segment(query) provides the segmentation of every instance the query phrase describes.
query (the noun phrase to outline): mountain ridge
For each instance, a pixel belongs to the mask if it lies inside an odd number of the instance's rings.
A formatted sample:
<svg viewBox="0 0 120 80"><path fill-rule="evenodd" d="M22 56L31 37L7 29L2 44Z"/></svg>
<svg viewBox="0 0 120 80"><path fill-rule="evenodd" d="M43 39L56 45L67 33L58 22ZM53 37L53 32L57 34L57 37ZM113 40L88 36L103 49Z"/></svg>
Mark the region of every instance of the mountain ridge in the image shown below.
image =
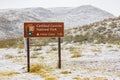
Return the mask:
<svg viewBox="0 0 120 80"><path fill-rule="evenodd" d="M31 21L37 22L35 21L40 22L64 22L65 24L65 29L74 28L72 27L80 26L86 24L92 23L98 21L108 18L112 18L114 17L113 15L103 11L99 9L97 9L98 11L96 12L96 8L92 6L90 7L93 8L93 11L89 10L88 7L90 6L85 6L83 7L87 9L79 9L82 7L70 8L62 8L60 9L64 11L60 11L64 13L62 14L57 14L60 12L53 12L54 8L53 7L51 11L51 9L47 9L39 7L35 8L27 8L23 9L25 8L19 9L11 9L0 11L0 33L5 35L1 35L0 37L1 37L0 39L15 38L20 37L18 36L23 36L23 23L26 22L30 22L28 21L33 22ZM81 11L76 13L75 12L77 11ZM76 11L73 11L73 9L76 10ZM95 11L97 14L94 14ZM55 9L59 10L58 8ZM87 13L83 12L86 11ZM86 15L86 16L83 15L87 14ZM99 10L99 15L98 13ZM67 12L64 12L65 11ZM70 11L72 12L69 12Z"/></svg>

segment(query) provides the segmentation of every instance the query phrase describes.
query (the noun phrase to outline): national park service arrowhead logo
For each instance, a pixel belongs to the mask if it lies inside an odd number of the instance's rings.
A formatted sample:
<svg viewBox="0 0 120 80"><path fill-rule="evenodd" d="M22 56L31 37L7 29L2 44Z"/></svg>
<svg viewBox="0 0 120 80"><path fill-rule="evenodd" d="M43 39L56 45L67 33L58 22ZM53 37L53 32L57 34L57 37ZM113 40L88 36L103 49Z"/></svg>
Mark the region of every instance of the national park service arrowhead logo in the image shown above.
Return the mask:
<svg viewBox="0 0 120 80"><path fill-rule="evenodd" d="M33 34L35 30L35 26L33 24L30 24L26 25L26 31L28 36L32 36L32 34Z"/></svg>

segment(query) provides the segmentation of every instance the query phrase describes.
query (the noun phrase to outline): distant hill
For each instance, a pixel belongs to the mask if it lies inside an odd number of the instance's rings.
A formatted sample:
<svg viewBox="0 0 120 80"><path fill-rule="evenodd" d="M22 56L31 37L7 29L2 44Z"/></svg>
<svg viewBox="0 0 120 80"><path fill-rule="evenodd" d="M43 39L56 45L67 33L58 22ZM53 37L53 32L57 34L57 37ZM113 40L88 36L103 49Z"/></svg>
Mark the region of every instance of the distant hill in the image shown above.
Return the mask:
<svg viewBox="0 0 120 80"><path fill-rule="evenodd" d="M0 39L14 38L18 37L23 36L23 23L26 22L30 21L30 22L32 21L43 22L41 21L45 22L49 21L50 22L57 22L55 21L64 22L65 24L65 28L67 29L91 23L98 21L100 21L108 18L112 18L115 17L111 14L107 12L102 10L89 5L84 5L86 6L82 6L74 8L68 8L70 7L63 8L57 7L59 8L53 8L47 9L39 7L37 8L33 8L17 9L1 10L0 11Z"/></svg>
<svg viewBox="0 0 120 80"><path fill-rule="evenodd" d="M51 18L48 18L48 21L61 21L65 22L65 26L67 29L72 28L74 27L83 25L91 23L98 21L100 21L108 18L112 18L115 17L111 14L98 8L94 7L90 5L86 5L78 7L74 8L69 8L67 7L63 8L57 7L59 8L55 8L49 9L56 14L57 15L59 15Z"/></svg>
<svg viewBox="0 0 120 80"><path fill-rule="evenodd" d="M50 16L54 14L50 12L52 11L49 11L49 10L42 8L27 8L25 9L18 9L8 10L4 10L0 12L0 33L3 35L0 35L0 39L18 37L23 35L23 26L24 22L32 21L36 21L41 22L41 21L46 19L47 18L52 17Z"/></svg>

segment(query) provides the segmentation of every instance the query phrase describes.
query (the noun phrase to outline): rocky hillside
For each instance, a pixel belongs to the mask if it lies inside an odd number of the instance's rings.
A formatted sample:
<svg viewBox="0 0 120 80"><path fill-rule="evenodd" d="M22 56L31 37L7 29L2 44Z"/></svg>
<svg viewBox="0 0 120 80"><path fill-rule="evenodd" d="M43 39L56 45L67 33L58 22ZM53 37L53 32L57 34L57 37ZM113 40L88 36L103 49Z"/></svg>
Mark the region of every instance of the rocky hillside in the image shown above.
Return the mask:
<svg viewBox="0 0 120 80"><path fill-rule="evenodd" d="M65 28L67 28L67 29L82 25L95 22L98 21L108 18L110 18L114 17L113 15L107 12L94 7L89 5L85 5L87 6L82 6L74 8L57 8L45 9L40 7L38 8L34 8L18 9L2 10L0 10L0 39L14 38L16 37L23 36L23 23L26 22L31 21L29 22L33 21L42 22L42 21L46 22L44 21L54 22L58 21L66 23L65 24Z"/></svg>
<svg viewBox="0 0 120 80"><path fill-rule="evenodd" d="M72 36L66 39L69 39L69 41L71 40L75 41L79 42L77 41L84 42L92 42L99 43L103 42L102 43L108 42L112 43L110 42L115 43L119 43L120 39L120 17L116 17L118 18L113 18L102 20L104 21L97 22L87 25L82 26L67 30L66 35L68 36Z"/></svg>

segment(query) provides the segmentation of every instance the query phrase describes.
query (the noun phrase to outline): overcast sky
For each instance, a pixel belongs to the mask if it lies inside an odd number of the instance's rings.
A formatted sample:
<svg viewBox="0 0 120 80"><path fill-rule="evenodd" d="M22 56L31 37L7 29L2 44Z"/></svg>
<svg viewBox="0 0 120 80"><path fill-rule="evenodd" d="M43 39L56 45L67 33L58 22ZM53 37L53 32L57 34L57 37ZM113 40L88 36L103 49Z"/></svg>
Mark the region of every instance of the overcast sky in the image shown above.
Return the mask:
<svg viewBox="0 0 120 80"><path fill-rule="evenodd" d="M0 9L16 8L20 8L33 7L42 7L46 8L55 7L77 7L83 5L92 5L99 8L107 11L111 13L116 16L120 16L120 0L0 0Z"/></svg>

